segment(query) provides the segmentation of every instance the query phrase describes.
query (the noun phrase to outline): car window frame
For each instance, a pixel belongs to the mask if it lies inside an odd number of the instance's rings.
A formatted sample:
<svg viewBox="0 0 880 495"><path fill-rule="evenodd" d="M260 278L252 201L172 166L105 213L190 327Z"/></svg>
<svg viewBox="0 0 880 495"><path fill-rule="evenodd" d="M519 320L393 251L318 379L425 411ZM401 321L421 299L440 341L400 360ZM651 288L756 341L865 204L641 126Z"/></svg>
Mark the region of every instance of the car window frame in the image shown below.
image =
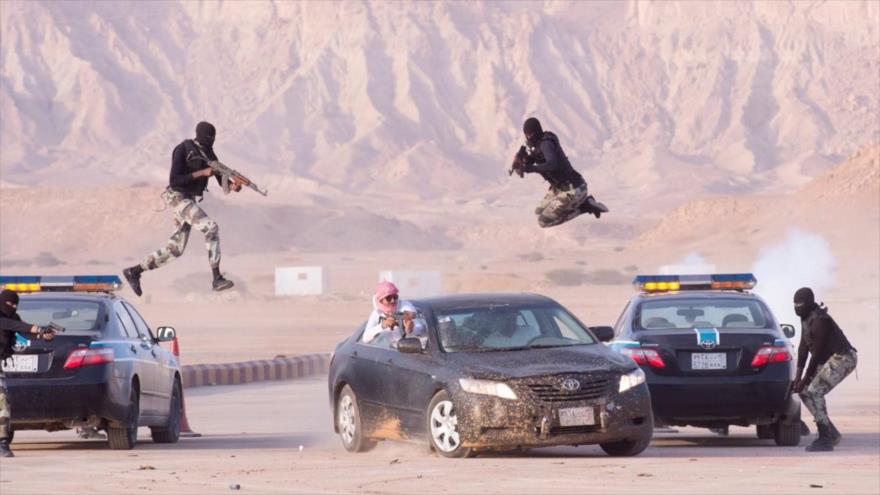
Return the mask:
<svg viewBox="0 0 880 495"><path fill-rule="evenodd" d="M130 315L125 309L121 302L120 302L115 305L114 312L116 314L118 323L119 323L126 338L133 340L139 340L141 339L136 326ZM124 320L123 315L130 320L132 328L129 329ZM134 335L131 334L133 330Z"/></svg>
<svg viewBox="0 0 880 495"><path fill-rule="evenodd" d="M583 323L577 316L561 304L554 302L546 302L542 303L520 303L504 304L508 308L519 312L527 310L532 311L539 326L539 332L543 324L553 329L561 338L561 333L555 320L558 317L551 313L556 310L568 316L575 323L583 328L586 335L591 341L568 346L558 346L562 347L569 347L595 345L602 344L590 331L588 326ZM468 351L450 351L445 348L439 333L439 323L437 315L431 307L430 310L423 313L429 326L429 336L433 333L437 351L442 354L456 354ZM464 305L459 307L454 306L441 308L440 312L447 316L451 313L470 311L476 312L488 309L491 306L478 306Z"/></svg>
<svg viewBox="0 0 880 495"><path fill-rule="evenodd" d="M709 302L714 301L744 301L747 306L750 303L757 304L758 308L765 320L765 325L761 327L740 327L755 330L770 330L776 327L771 312L765 302L760 299L756 298L720 297L713 297L688 295L687 297L671 297L659 299L660 302L664 300L673 301L680 299L685 300L701 300ZM660 330L689 330L686 328L679 328L657 329L643 328L640 324L642 307L645 303L656 302L659 300L653 299L643 299L633 308L630 320L630 327L633 332L648 332ZM725 328L730 329L730 327L717 326L719 330Z"/></svg>
<svg viewBox="0 0 880 495"><path fill-rule="evenodd" d="M140 330L137 328L138 319L142 323L147 332L147 336L151 342L157 342L157 340L148 324L145 320L136 309L129 303L125 301L121 301L123 305L128 312L130 317L134 321L136 329L138 329L138 335L141 336Z"/></svg>

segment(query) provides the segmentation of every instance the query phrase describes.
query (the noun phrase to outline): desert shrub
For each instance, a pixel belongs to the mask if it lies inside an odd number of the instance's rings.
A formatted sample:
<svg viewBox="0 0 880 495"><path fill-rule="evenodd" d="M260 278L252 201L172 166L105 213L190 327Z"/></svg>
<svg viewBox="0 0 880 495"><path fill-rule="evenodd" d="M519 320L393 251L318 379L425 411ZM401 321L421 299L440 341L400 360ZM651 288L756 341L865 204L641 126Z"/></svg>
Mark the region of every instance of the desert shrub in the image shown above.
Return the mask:
<svg viewBox="0 0 880 495"><path fill-rule="evenodd" d="M583 284L585 275L581 269L554 269L545 273L545 277L554 284L561 286L577 286Z"/></svg>
<svg viewBox="0 0 880 495"><path fill-rule="evenodd" d="M582 276L583 282L598 285L612 285L627 284L631 282L631 277L626 275L619 271L608 269L597 269Z"/></svg>

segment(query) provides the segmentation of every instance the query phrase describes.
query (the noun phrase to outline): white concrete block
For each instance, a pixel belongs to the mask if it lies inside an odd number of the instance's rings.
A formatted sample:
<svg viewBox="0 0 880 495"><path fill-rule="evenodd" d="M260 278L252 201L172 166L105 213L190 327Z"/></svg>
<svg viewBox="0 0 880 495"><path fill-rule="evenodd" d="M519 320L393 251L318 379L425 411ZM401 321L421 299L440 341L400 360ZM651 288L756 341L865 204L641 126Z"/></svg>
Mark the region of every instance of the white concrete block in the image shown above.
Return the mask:
<svg viewBox="0 0 880 495"><path fill-rule="evenodd" d="M404 271L386 270L379 272L379 282L387 280L395 284L398 288L402 299L423 298L437 296L442 293L442 281L440 272L432 271Z"/></svg>
<svg viewBox="0 0 880 495"><path fill-rule="evenodd" d="M275 295L280 296L289 296L322 295L327 291L327 282L326 273L322 267L318 266L307 266L303 267L275 267Z"/></svg>

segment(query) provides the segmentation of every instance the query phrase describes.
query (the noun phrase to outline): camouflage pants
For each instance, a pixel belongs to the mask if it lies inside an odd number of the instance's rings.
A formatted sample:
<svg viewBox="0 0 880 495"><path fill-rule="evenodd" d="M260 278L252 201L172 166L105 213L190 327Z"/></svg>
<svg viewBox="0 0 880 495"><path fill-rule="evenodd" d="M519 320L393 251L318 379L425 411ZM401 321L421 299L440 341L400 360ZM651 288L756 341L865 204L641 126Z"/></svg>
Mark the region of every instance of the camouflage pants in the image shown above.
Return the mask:
<svg viewBox="0 0 880 495"><path fill-rule="evenodd" d="M586 184L577 188L573 188L566 190L559 190L551 188L535 210L536 215L538 215L538 223L543 228L559 225L574 218L580 214L579 207L583 201L587 198L588 192Z"/></svg>
<svg viewBox="0 0 880 495"><path fill-rule="evenodd" d="M10 429L11 416L7 392L5 384L5 375L0 371L0 439L7 439Z"/></svg>
<svg viewBox="0 0 880 495"><path fill-rule="evenodd" d="M150 254L142 261L141 266L145 271L157 268L167 263L170 259L180 256L185 250L192 227L201 232L205 237L211 268L218 267L220 262L219 228L216 222L208 217L195 201L174 190L166 189L162 196L168 206L173 211L176 230L164 247Z"/></svg>
<svg viewBox="0 0 880 495"><path fill-rule="evenodd" d="M835 354L822 365L807 387L800 395L803 404L812 414L816 423L829 423L825 397L833 388L841 382L857 367L857 354L854 350L843 354Z"/></svg>

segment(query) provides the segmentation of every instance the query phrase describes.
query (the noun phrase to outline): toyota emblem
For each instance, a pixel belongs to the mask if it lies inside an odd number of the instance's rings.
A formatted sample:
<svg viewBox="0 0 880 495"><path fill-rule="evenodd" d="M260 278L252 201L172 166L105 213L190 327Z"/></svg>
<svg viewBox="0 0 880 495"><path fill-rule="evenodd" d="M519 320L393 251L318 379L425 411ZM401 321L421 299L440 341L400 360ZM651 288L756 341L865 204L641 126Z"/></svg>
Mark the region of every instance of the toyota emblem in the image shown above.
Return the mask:
<svg viewBox="0 0 880 495"><path fill-rule="evenodd" d="M563 390L572 392L577 391L581 387L581 383L578 380L571 378L562 381L561 387Z"/></svg>
<svg viewBox="0 0 880 495"><path fill-rule="evenodd" d="M717 344L713 341L709 340L705 340L700 342L700 347L705 350L710 350L715 348Z"/></svg>

